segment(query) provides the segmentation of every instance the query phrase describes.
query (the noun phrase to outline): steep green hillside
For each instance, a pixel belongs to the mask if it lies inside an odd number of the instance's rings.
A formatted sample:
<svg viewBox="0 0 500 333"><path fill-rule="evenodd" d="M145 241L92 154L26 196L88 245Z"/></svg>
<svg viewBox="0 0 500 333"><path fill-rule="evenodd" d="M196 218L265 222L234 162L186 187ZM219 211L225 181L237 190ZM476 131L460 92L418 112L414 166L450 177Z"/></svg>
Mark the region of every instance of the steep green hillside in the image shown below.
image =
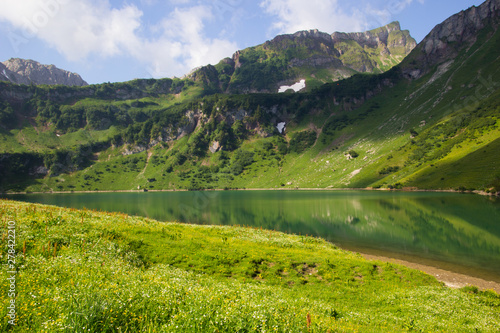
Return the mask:
<svg viewBox="0 0 500 333"><path fill-rule="evenodd" d="M396 264L365 260L359 255L344 251L321 239L248 228L201 226L166 223L120 214L69 209L0 200L0 231L2 235L0 257L3 278L0 283L0 332L44 332L84 330L94 332L235 332L392 332L419 331L460 332L497 332L500 327L499 312L500 296L492 291L479 291L474 286L455 291L443 286L431 276ZM14 267L18 270L15 276L15 318L8 316L11 305L11 280ZM10 231L16 230L16 245L8 247ZM14 320L15 327L8 320Z"/></svg>

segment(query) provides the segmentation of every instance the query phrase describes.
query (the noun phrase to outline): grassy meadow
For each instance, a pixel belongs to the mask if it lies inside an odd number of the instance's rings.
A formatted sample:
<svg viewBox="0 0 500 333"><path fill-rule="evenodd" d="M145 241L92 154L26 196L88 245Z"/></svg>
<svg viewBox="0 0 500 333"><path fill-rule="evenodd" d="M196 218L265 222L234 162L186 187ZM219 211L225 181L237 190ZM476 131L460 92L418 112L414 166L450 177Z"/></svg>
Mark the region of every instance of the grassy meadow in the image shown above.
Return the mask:
<svg viewBox="0 0 500 333"><path fill-rule="evenodd" d="M473 287L456 290L445 287L433 277L395 264L365 260L360 255L342 250L321 239L299 235L289 235L273 231L240 227L195 226L176 223L163 223L145 218L113 213L79 210L2 200L0 204L0 217L2 276L0 286L1 332L318 332L498 332L500 328L500 296L492 291L479 291ZM9 301L8 234L9 221L15 221L16 241L16 326L9 324L7 305Z"/></svg>

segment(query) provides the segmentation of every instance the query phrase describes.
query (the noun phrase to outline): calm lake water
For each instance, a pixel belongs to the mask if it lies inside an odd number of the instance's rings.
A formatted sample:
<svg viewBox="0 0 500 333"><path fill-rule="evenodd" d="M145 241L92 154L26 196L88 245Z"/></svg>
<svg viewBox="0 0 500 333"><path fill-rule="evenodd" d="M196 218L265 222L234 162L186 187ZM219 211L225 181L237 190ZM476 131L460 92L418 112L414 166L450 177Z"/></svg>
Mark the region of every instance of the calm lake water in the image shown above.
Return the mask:
<svg viewBox="0 0 500 333"><path fill-rule="evenodd" d="M10 195L11 199L68 207L120 212L153 218L162 221L175 221L199 224L251 226L297 234L318 236L349 250L407 260L500 282L500 200L480 196L445 193L356 192L346 191L223 191L217 192L108 193L80 194L48 194Z"/></svg>

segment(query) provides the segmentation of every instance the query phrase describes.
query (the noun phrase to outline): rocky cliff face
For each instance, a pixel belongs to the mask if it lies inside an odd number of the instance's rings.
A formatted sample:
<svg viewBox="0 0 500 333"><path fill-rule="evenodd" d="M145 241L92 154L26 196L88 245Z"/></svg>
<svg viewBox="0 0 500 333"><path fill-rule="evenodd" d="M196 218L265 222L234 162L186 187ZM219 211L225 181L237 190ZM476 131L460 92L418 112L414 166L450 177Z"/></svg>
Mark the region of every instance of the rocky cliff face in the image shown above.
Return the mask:
<svg viewBox="0 0 500 333"><path fill-rule="evenodd" d="M363 48L379 49L380 48L389 51L388 55L392 53L399 55L402 53L410 53L417 45L415 40L410 35L408 31L402 31L399 22L393 22L393 23L377 29L361 33L342 33L336 32L331 35L331 39L337 44L342 42L353 41ZM398 48L403 48L403 50L397 49Z"/></svg>
<svg viewBox="0 0 500 333"><path fill-rule="evenodd" d="M13 58L0 64L0 80L7 81L18 84L38 84L55 85L78 86L84 86L89 85L78 74L69 72L58 68L53 65L43 65L35 61L16 58Z"/></svg>
<svg viewBox="0 0 500 333"><path fill-rule="evenodd" d="M8 69L3 63L0 63L0 81L11 81L10 76L13 76L13 73L9 70Z"/></svg>
<svg viewBox="0 0 500 333"><path fill-rule="evenodd" d="M401 30L399 22L394 22L383 27L371 31L356 33L348 33L336 32L330 35L316 30L303 31L290 35L282 35L264 44L264 48L276 51L286 51L290 49L304 47L308 50L310 54L297 54L289 61L290 67L310 66L317 67L328 67L338 69L343 68L363 73L383 72L398 63L416 47L416 41L411 37L409 32Z"/></svg>
<svg viewBox="0 0 500 333"><path fill-rule="evenodd" d="M430 68L436 65L450 60L456 57L460 51L468 47L477 41L479 31L489 25L493 30L497 30L499 25L500 4L500 0L488 0L478 7L474 6L468 9L450 17L442 23L438 25L428 34L411 55L412 61L419 64L419 69L405 68L406 74L412 78L418 78L428 72Z"/></svg>

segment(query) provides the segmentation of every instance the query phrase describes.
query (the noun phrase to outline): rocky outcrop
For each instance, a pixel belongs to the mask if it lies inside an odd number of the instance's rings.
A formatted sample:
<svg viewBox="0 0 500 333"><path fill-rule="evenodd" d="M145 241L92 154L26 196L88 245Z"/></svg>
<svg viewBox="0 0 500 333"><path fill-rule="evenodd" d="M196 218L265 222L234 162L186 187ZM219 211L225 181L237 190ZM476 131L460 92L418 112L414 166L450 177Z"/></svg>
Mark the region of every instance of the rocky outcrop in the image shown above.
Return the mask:
<svg viewBox="0 0 500 333"><path fill-rule="evenodd" d="M456 43L473 42L476 40L478 31L484 28L488 19L498 18L500 7L500 0L488 0L478 7L474 6L451 17L442 23L436 26L422 42L423 50L426 54L430 55L436 53L440 53L440 51L446 48L444 44Z"/></svg>
<svg viewBox="0 0 500 333"><path fill-rule="evenodd" d="M340 53L344 67L363 73L367 72L370 73L386 71L401 61L416 47L417 43L411 36L409 32L401 29L399 22L393 22L383 27L366 32L354 33L345 33L335 32L331 36L336 48Z"/></svg>
<svg viewBox="0 0 500 333"><path fill-rule="evenodd" d="M399 22L393 22L383 27L366 32L350 33L335 32L331 35L315 30L304 31L298 32L292 35L282 35L265 44L265 47L278 49L285 48L286 40L293 41L292 48L294 43L302 46L306 46L311 52L310 56L302 58L294 58L288 63L292 67L299 67L306 66L340 68L345 67L360 72L373 72L377 67L377 63L374 59L370 59L369 53L373 54L376 49L380 51L378 56L382 62L392 56L401 56L401 59L407 55L416 47L417 43L410 35L408 31L402 31Z"/></svg>
<svg viewBox="0 0 500 333"><path fill-rule="evenodd" d="M60 85L73 86L84 86L89 85L78 74L60 69L53 65L43 65L35 61L16 58L13 58L0 64L0 80L7 81L18 84L23 84L27 85L32 84Z"/></svg>
<svg viewBox="0 0 500 333"><path fill-rule="evenodd" d="M411 37L407 31L402 31L399 22L393 22L385 26L371 31L356 33L346 33L336 32L331 35L331 39L336 43L348 41L354 41L359 44L362 48L368 47L369 48L376 49L380 47L385 47L389 49L398 47L402 47L406 49L408 53L416 47L416 41Z"/></svg>
<svg viewBox="0 0 500 333"><path fill-rule="evenodd" d="M185 77L196 82L201 82L207 84L209 84L218 80L218 75L219 75L215 67L211 65L206 66L202 67L188 75Z"/></svg>
<svg viewBox="0 0 500 333"><path fill-rule="evenodd" d="M474 6L451 17L435 27L424 39L418 46L411 56L413 61L419 65L419 69L409 68L405 68L405 73L410 77L414 79L423 76L434 66L445 62L456 57L460 51L474 44L477 40L479 31L489 25L494 29L498 29L500 8L500 0L488 0L478 7Z"/></svg>
<svg viewBox="0 0 500 333"><path fill-rule="evenodd" d="M327 42L330 42L332 38L329 34L322 32L321 32L316 29L312 29L314 30L302 31L296 32L296 33L292 35L297 38L315 38L322 39Z"/></svg>
<svg viewBox="0 0 500 333"><path fill-rule="evenodd" d="M0 81L11 81L11 78L9 77L13 76L13 73L9 70L8 69L3 63L0 63Z"/></svg>
<svg viewBox="0 0 500 333"><path fill-rule="evenodd" d="M213 141L209 147L210 152L213 154L219 151L223 148L218 141Z"/></svg>
<svg viewBox="0 0 500 333"><path fill-rule="evenodd" d="M197 110L195 111L188 111L185 116L177 131L175 138L175 140L180 139L187 135L191 134L198 126L198 125L203 118L204 116L201 111Z"/></svg>

